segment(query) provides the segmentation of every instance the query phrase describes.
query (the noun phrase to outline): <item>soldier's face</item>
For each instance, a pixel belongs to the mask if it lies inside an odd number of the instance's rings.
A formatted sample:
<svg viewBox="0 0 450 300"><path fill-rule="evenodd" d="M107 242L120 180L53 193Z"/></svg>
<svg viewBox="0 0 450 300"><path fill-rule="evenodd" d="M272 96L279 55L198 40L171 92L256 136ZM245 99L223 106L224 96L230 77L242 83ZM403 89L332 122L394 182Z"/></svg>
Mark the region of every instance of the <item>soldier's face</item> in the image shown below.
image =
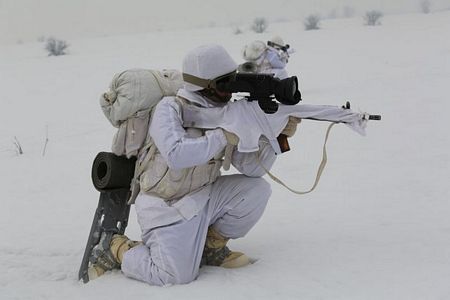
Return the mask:
<svg viewBox="0 0 450 300"><path fill-rule="evenodd" d="M219 91L219 90L212 88L208 89L206 89L201 91L202 95L210 100L215 103L222 104L224 104L230 101L232 96L232 94L228 92Z"/></svg>

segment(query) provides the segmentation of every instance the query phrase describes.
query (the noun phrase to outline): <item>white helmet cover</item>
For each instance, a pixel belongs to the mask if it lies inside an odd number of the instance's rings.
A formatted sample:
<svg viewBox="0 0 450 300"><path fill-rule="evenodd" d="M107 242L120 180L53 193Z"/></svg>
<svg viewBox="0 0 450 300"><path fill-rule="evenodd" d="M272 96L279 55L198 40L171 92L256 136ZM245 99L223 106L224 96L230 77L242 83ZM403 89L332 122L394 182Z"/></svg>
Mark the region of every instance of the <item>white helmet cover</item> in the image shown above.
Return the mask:
<svg viewBox="0 0 450 300"><path fill-rule="evenodd" d="M276 44L281 46L285 46L285 44L283 40L280 36L275 36L273 37L269 40L269 41Z"/></svg>
<svg viewBox="0 0 450 300"><path fill-rule="evenodd" d="M211 80L234 71L238 68L236 63L222 46L213 44L211 45L204 45L196 48L188 52L183 61L182 72L202 79ZM184 88L189 91L198 91L205 88L185 81Z"/></svg>

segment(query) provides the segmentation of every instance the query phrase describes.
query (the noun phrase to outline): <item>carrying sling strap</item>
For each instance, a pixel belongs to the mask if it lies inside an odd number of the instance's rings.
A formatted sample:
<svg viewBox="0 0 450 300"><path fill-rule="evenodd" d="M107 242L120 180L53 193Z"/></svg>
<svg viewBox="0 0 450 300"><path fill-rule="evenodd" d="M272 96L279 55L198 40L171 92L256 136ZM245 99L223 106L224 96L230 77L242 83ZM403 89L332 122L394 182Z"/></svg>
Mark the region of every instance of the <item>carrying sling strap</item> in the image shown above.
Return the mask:
<svg viewBox="0 0 450 300"><path fill-rule="evenodd" d="M230 144L227 144L226 149L225 147L225 152L224 159L222 167L227 171L230 169L232 155L234 151L235 146Z"/></svg>
<svg viewBox="0 0 450 300"><path fill-rule="evenodd" d="M293 189L288 186L282 181L270 172L262 163L259 157L259 153L257 153L257 159L262 168L263 168L272 180L278 183L283 186L290 191L296 194L302 195L305 194L312 192L316 187L317 186L323 171L325 167L327 162L327 158L326 145L329 135L331 129L336 123L334 122L329 125L327 129L323 146L322 155L322 160L318 168L315 181L313 185L309 190L305 191L298 191Z"/></svg>

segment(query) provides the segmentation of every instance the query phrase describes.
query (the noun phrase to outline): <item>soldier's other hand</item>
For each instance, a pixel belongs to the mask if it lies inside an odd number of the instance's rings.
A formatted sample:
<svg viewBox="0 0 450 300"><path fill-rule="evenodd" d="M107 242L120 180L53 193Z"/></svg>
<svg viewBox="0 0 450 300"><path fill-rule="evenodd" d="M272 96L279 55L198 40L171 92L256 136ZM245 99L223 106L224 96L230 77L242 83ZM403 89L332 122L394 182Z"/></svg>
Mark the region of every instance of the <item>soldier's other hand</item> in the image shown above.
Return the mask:
<svg viewBox="0 0 450 300"><path fill-rule="evenodd" d="M297 129L298 124L301 122L301 119L296 117L290 116L288 122L286 126L281 133L282 134L286 135L288 137L292 137L295 133Z"/></svg>
<svg viewBox="0 0 450 300"><path fill-rule="evenodd" d="M235 134L224 129L222 129L223 132L226 138L228 144L230 145L237 146L239 142L239 137Z"/></svg>

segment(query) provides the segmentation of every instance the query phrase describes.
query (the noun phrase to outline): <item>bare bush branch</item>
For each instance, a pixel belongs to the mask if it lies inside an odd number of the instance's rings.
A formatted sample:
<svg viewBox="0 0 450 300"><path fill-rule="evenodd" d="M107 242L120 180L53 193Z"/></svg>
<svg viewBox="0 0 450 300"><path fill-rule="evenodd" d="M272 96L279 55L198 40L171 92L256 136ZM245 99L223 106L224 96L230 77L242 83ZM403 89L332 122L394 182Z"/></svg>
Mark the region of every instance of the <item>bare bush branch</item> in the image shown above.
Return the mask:
<svg viewBox="0 0 450 300"><path fill-rule="evenodd" d="M426 14L427 14L431 12L431 2L428 0L424 0L420 2L420 7L422 12Z"/></svg>
<svg viewBox="0 0 450 300"><path fill-rule="evenodd" d="M16 152L18 155L22 155L23 154L23 150L20 143L17 138L15 135L14 140L13 142L16 148Z"/></svg>
<svg viewBox="0 0 450 300"><path fill-rule="evenodd" d="M319 24L320 20L320 16L316 15L309 15L305 20L304 22L305 30L316 30L320 29Z"/></svg>
<svg viewBox="0 0 450 300"><path fill-rule="evenodd" d="M239 27L235 27L234 29L233 27L233 34L236 35L242 34L243 32Z"/></svg>
<svg viewBox="0 0 450 300"><path fill-rule="evenodd" d="M381 21L380 20L383 15L383 13L379 11L375 10L373 10L366 12L366 15L364 16L365 24L369 26L381 25Z"/></svg>
<svg viewBox="0 0 450 300"><path fill-rule="evenodd" d="M51 56L55 56L64 55L67 53L65 51L69 45L66 41L53 38L48 38L46 43L45 48L48 52L49 54L47 55Z"/></svg>
<svg viewBox="0 0 450 300"><path fill-rule="evenodd" d="M266 19L262 17L258 18L255 18L251 28L252 28L253 31L257 33L262 33L267 30L268 24L268 23Z"/></svg>
<svg viewBox="0 0 450 300"><path fill-rule="evenodd" d="M43 150L42 155L43 156L45 156L46 150L47 145L49 140L48 135L48 124L46 127L46 137Z"/></svg>

